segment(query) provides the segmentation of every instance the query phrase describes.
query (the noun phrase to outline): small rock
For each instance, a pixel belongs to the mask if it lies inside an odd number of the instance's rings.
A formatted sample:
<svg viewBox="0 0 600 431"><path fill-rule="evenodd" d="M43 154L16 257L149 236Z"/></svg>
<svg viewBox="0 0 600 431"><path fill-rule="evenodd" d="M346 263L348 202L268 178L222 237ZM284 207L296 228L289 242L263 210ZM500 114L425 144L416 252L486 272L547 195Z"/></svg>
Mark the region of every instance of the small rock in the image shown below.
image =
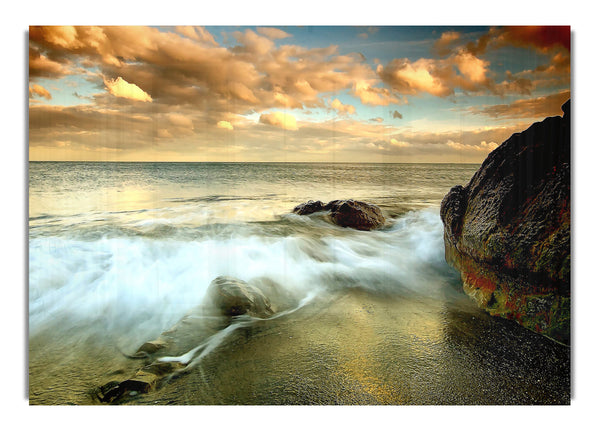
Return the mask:
<svg viewBox="0 0 600 431"><path fill-rule="evenodd" d="M256 317L266 318L274 314L269 299L257 288L241 280L231 277L220 276L214 279L208 287L207 297L222 314L228 316L236 316L246 314Z"/></svg>
<svg viewBox="0 0 600 431"><path fill-rule="evenodd" d="M300 215L308 215L316 212L325 211L329 211L330 219L332 222L340 226L353 228L359 230L372 230L383 226L386 220L378 206L363 202L352 200L334 200L325 205L320 201L310 201L299 205L294 208L293 212Z"/></svg>
<svg viewBox="0 0 600 431"><path fill-rule="evenodd" d="M308 215L317 212L324 211L325 207L321 201L315 201L309 200L308 202L300 204L294 208L293 212L299 215Z"/></svg>

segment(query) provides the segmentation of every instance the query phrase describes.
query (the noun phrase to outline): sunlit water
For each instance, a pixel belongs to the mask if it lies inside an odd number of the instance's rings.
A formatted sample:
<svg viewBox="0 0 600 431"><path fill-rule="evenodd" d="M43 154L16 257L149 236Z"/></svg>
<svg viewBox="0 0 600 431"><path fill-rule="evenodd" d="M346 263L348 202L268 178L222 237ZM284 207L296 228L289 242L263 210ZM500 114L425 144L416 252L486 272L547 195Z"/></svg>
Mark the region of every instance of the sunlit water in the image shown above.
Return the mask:
<svg viewBox="0 0 600 431"><path fill-rule="evenodd" d="M179 349L166 358L197 367L205 382L228 371L205 371L212 359L226 357L238 368L243 349L218 353L250 327L264 328L250 343L260 343L265 336L268 345L255 348L273 353L290 340L275 340L285 330L296 335L310 327L305 343L294 344L296 358L313 358L306 364L280 362L279 375L311 375L323 377L319 364L332 354L332 345L337 345L336 363L349 354L352 358L335 368L339 386L297 390L295 397L283 390L256 395L256 379L239 379L216 394L174 400L178 403L470 403L511 402L500 398L451 398L453 384L468 384L466 376L441 378L437 393L419 398L420 390L401 390L404 372L435 373L468 365L449 359L457 354L451 332L463 327L460 343L473 342L473 352L480 352L486 341L508 343L509 349L523 349L523 338L546 347L554 355L557 348L544 338L480 314L461 291L459 275L445 264L439 202L452 186L466 183L478 167L473 165L375 164L108 163L31 162L29 166L29 285L30 397L41 403L86 402L79 396L41 387L49 383L38 375L51 358L62 358L59 345L75 347L69 358L54 363L57 377L89 354L91 344L114 345L114 352L133 353L138 346L177 324L180 319L203 302L208 284L219 275L232 276L256 284L277 285L291 302L266 322L241 321L205 336L196 331L194 340L182 333ZM309 199L326 201L350 198L375 203L388 219L385 228L367 233L334 226L318 215L306 217L291 213L294 206ZM361 389L363 395L347 398L333 397L358 370L366 370L357 358L378 365ZM538 398L517 397L513 402L563 402L568 399L568 376ZM116 363L102 362L86 372L102 374L85 377L91 382L101 382ZM308 354L319 330L328 343L321 356ZM481 328L489 324L503 339L481 340ZM381 354L365 351L371 343L387 346ZM165 398L167 388L136 402ZM396 363L408 351L412 351L411 361ZM560 351L560 372L569 353ZM431 389L433 384L425 378L420 384ZM556 385L564 385L563 393L554 394ZM518 365L510 364L506 367L518 374ZM263 357L266 367L274 361ZM518 350L508 357L520 357Z"/></svg>

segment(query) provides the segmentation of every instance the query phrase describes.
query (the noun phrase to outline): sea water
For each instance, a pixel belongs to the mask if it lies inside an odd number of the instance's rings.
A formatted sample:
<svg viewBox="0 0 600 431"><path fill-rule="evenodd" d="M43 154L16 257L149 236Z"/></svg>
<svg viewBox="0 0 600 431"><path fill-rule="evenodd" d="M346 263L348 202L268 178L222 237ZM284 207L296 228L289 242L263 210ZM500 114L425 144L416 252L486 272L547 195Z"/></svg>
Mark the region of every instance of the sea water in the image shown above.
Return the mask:
<svg viewBox="0 0 600 431"><path fill-rule="evenodd" d="M102 334L121 351L131 355L137 347L176 324L187 312L203 302L209 283L218 276L231 276L247 281L268 279L297 299L293 312L311 303L327 303L334 293L359 291L368 296L404 299L403 304L419 304L409 310L414 316L395 338L422 336L426 343L417 356L428 359L427 347L448 342L430 334L428 316L437 315L437 304L464 300L459 274L444 261L443 227L439 214L440 201L453 185L466 184L479 166L460 164L205 163L29 162L29 340L41 334L53 334L59 340L58 334L77 333ZM326 202L336 199L355 199L378 205L387 219L384 228L367 232L335 226L319 215L301 216L293 213L294 206L312 199ZM229 333L226 329L217 339L225 339ZM436 329L449 324L442 318ZM30 361L37 356L30 346ZM186 354L191 357L198 348L193 348ZM45 345L37 340L35 346Z"/></svg>
<svg viewBox="0 0 600 431"><path fill-rule="evenodd" d="M29 321L31 333L51 321L90 321L101 319L110 329L128 329L142 337L157 327L167 328L190 308L200 303L211 280L222 274L246 280L263 276L300 293L355 285L402 294L437 294L456 278L444 263L439 203L451 186L465 183L477 168L473 165L369 164L172 163L111 163L31 162L29 170ZM379 205L389 221L382 231L360 232L333 226L321 219L292 214L293 206L311 199L325 201L351 198Z"/></svg>

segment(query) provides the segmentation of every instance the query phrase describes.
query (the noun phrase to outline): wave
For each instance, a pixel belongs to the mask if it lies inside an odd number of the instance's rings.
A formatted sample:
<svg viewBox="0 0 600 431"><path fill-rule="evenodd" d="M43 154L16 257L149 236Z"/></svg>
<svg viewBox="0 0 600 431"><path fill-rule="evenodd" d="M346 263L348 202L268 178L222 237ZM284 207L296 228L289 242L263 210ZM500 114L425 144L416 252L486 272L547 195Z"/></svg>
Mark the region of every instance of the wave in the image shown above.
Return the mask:
<svg viewBox="0 0 600 431"><path fill-rule="evenodd" d="M30 238L29 316L31 334L48 325L96 325L106 331L127 331L139 342L171 326L188 311L202 302L208 285L217 276L232 276L246 281L267 280L280 286L296 298L319 297L332 290L363 289L375 294L439 296L447 285L457 283L457 275L445 264L441 222L435 208L409 212L398 218L384 231L362 232L333 226L318 218L288 215L272 222L211 225L195 229L173 226L161 235L145 235L117 234L91 239L85 237L43 236Z"/></svg>

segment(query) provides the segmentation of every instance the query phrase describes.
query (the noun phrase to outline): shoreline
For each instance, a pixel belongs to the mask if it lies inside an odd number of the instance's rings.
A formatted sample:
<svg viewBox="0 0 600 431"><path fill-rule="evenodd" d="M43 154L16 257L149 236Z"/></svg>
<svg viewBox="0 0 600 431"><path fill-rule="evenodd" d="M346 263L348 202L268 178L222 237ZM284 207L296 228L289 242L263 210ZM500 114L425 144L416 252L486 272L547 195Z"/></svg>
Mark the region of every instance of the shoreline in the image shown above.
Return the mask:
<svg viewBox="0 0 600 431"><path fill-rule="evenodd" d="M475 307L465 295L452 295L445 300L436 298L376 295L357 288L344 292L331 292L330 301L315 301L296 312L278 319L261 321L233 333L196 367L171 379L167 379L147 394L139 394L119 403L137 405L361 405L570 404L570 350L504 319L491 317ZM122 356L107 338L99 339L89 334L75 334L69 342L39 334L30 341L30 404L97 404L92 395L95 388L109 381L128 377L143 364ZM178 353L196 344L192 324L177 338L184 341Z"/></svg>

